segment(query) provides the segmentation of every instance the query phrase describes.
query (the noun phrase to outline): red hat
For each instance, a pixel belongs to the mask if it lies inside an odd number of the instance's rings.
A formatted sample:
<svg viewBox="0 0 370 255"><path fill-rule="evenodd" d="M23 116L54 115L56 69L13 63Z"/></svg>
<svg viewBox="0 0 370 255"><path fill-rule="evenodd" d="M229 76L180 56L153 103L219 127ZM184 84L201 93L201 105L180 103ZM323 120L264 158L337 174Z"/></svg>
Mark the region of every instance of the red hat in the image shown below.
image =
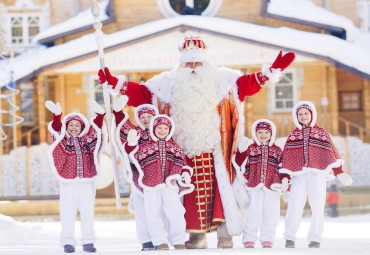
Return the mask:
<svg viewBox="0 0 370 255"><path fill-rule="evenodd" d="M79 121L81 125L81 130L83 130L85 126L84 122L80 117L76 115L71 115L73 116L68 117L66 121L66 127L68 127L69 122L73 120Z"/></svg>
<svg viewBox="0 0 370 255"><path fill-rule="evenodd" d="M259 130L263 129L264 130L268 130L272 135L272 128L270 124L266 122L262 122L264 121L260 122L256 125L256 133Z"/></svg>
<svg viewBox="0 0 370 255"><path fill-rule="evenodd" d="M157 117L159 118L155 118L153 124L153 129L154 129L159 125L165 125L169 127L171 130L171 123L169 119L165 117Z"/></svg>
<svg viewBox="0 0 370 255"><path fill-rule="evenodd" d="M312 110L310 106L307 104L303 104L299 106L298 105L296 112L297 117L298 115L298 111L303 108L307 109L309 111L311 115L312 118L313 114L312 116Z"/></svg>
<svg viewBox="0 0 370 255"><path fill-rule="evenodd" d="M139 109L137 113L137 114L139 118L142 114L146 113L150 114L154 116L156 115L156 113L154 109L150 107L143 107Z"/></svg>
<svg viewBox="0 0 370 255"><path fill-rule="evenodd" d="M206 62L208 61L208 57L207 50L208 48L205 43L201 40L199 36L191 36L189 37L185 37L185 39L182 45L183 46L179 46L180 55L180 59L179 59L181 64L188 62Z"/></svg>

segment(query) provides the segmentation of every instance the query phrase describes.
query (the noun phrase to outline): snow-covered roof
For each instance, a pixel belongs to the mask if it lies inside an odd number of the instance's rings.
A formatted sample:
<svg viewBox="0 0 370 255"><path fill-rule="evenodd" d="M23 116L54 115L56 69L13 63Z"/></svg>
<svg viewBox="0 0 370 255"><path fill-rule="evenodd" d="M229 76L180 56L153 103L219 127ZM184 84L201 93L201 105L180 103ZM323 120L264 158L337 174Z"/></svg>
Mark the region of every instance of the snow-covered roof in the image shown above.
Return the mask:
<svg viewBox="0 0 370 255"><path fill-rule="evenodd" d="M339 67L361 76L370 80L370 65L367 63L370 58L370 50L364 47L329 35L306 32L284 27L274 28L251 24L237 21L214 17L192 16L180 16L151 22L117 32L104 35L104 45L106 51L137 42L141 39L152 37L171 30L189 28L215 33L230 38L234 38L258 45L279 49L288 50L295 52L302 55L325 60ZM40 45L29 50L16 57L14 61L15 78L17 81L31 79L35 77L39 72L52 67L61 66L97 55L97 50L95 40L95 34L89 34L63 44L48 48ZM0 79L4 79L3 74L0 74Z"/></svg>
<svg viewBox="0 0 370 255"><path fill-rule="evenodd" d="M67 35L72 34L92 28L92 24L94 20L91 12L90 8L89 8L79 13L75 16L62 22L55 25L41 32L32 39L34 43L40 42L41 43L48 43L54 41L59 38ZM100 14L101 21L103 24L108 23L111 17L108 14L108 6L111 0L104 0L98 4L101 11Z"/></svg>
<svg viewBox="0 0 370 255"><path fill-rule="evenodd" d="M283 17L287 17L295 20L295 21L299 20L304 21L311 23L320 24L332 27L343 28L346 32L347 40L352 41L359 34L359 29L354 26L353 21L343 16L333 13L326 9L316 5L310 0L270 0L267 5L267 12L274 15Z"/></svg>

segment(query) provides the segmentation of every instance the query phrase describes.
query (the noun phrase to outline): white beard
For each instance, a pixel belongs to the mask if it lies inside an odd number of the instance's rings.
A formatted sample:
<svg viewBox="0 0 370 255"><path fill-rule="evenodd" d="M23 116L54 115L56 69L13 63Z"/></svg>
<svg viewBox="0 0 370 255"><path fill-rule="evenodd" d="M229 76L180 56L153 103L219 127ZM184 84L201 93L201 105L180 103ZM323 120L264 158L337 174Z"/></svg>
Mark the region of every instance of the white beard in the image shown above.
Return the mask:
<svg viewBox="0 0 370 255"><path fill-rule="evenodd" d="M172 89L171 117L174 121L176 126L173 137L175 141L183 150L186 156L191 157L205 153L213 152L220 147L221 136L220 133L220 118L217 109L220 99L218 98L215 79L217 68L209 64L205 64L201 67L196 68L196 73L191 73L192 69L183 67L176 67L172 72L171 91Z"/></svg>

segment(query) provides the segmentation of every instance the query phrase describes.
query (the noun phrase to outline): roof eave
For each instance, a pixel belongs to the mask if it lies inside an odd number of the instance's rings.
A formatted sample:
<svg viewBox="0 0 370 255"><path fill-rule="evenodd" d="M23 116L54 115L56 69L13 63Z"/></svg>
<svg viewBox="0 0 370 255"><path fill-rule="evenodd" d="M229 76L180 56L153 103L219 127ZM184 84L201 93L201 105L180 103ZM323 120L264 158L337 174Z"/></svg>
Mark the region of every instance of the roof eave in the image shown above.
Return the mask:
<svg viewBox="0 0 370 255"><path fill-rule="evenodd" d="M262 6L261 9L261 16L280 20L297 24L314 27L317 28L322 29L328 32L340 34L346 36L346 30L343 28L320 23L312 22L300 19L283 16L269 13L267 10L268 0L263 0ZM345 39L347 38L343 38L341 39Z"/></svg>
<svg viewBox="0 0 370 255"><path fill-rule="evenodd" d="M87 25L79 28L55 35L37 40L41 44L48 44L54 42L59 39L64 37L69 36L83 32L87 31L93 28L92 25ZM115 22L116 20L116 16L114 8L113 2L114 1L110 0L108 6L107 10L107 14L109 18L102 21L102 25L104 25Z"/></svg>
<svg viewBox="0 0 370 255"><path fill-rule="evenodd" d="M352 67L339 62L329 57L324 56L310 53L292 48L285 47L260 41L253 40L240 37L223 33L202 29L198 27L194 27L189 25L179 25L159 32L133 39L132 40L120 43L104 48L104 51L107 52L112 51L123 46L138 42L138 41L152 37L154 37L164 32L170 32L176 30L181 30L185 31L189 29L196 30L218 35L222 35L228 37L233 38L258 45L285 51L292 51L298 54L309 57L322 60L327 62L337 67L359 76L365 79L370 80L370 74L365 73ZM41 67L33 72L23 77L18 79L17 82L21 82L33 79L37 77L37 75L45 70L69 64L79 60L82 60L88 57L97 56L98 54L97 50L82 55L61 61Z"/></svg>

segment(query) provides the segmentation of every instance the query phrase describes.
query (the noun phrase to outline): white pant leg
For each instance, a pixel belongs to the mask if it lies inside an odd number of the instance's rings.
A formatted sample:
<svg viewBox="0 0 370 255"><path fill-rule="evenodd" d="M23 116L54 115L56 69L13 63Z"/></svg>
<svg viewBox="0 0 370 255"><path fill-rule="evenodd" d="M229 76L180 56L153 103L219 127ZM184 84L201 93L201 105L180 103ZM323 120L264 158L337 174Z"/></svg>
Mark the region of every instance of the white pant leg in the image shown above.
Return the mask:
<svg viewBox="0 0 370 255"><path fill-rule="evenodd" d="M262 220L260 230L260 237L259 239L261 243L265 241L269 241L273 243L275 238L275 233L280 217L280 193L278 192L273 192L264 191L264 198L263 205Z"/></svg>
<svg viewBox="0 0 370 255"><path fill-rule="evenodd" d="M141 244L148 242L151 242L148 226L145 214L144 199L144 198L134 191L132 191L131 195L133 204L135 209L134 208L137 236L138 239Z"/></svg>
<svg viewBox="0 0 370 255"><path fill-rule="evenodd" d="M308 174L304 174L302 175L294 176L291 182L290 192L289 194L287 210L285 220L285 232L284 236L286 240L290 240L295 241L296 239L296 234L299 228L303 212L307 197L307 184Z"/></svg>
<svg viewBox="0 0 370 255"><path fill-rule="evenodd" d="M146 218L147 220L148 228L153 245L157 246L164 243L168 243L167 234L164 228L164 224L162 218L162 204L161 191L163 188L158 189L144 189L144 205Z"/></svg>
<svg viewBox="0 0 370 255"><path fill-rule="evenodd" d="M250 201L249 207L246 210L246 220L245 225L243 231L243 243L248 242L256 242L257 238L257 234L260 226L261 225L262 215L263 201L263 197L264 193L262 189L260 189L256 191L248 191L248 194Z"/></svg>
<svg viewBox="0 0 370 255"><path fill-rule="evenodd" d="M59 200L60 208L60 220L62 227L60 241L61 246L67 245L67 244L75 246L76 245L75 234L75 223L78 205L78 198L77 194L78 190L76 183L72 183L60 182L60 202Z"/></svg>
<svg viewBox="0 0 370 255"><path fill-rule="evenodd" d="M178 195L178 188L175 189L167 187L161 189L163 205L162 209L163 209L165 215L161 215L167 217L169 225L169 230L168 234L170 243L172 245L180 244L184 244L186 239L186 222L184 217L185 209Z"/></svg>
<svg viewBox="0 0 370 255"><path fill-rule="evenodd" d="M221 237L230 237L232 236L228 235L226 225L225 221L224 223L223 221L217 229L217 239L219 239Z"/></svg>
<svg viewBox="0 0 370 255"><path fill-rule="evenodd" d="M319 242L323 241L321 237L323 232L324 226L324 213L326 198L326 175L321 173L310 173L310 179L308 183L308 198L310 206L312 213L310 222L310 226L307 238L308 242L314 241Z"/></svg>
<svg viewBox="0 0 370 255"><path fill-rule="evenodd" d="M81 220L81 245L92 243L94 243L96 240L94 229L94 208L96 193L95 181L91 181L87 182L78 182L79 190L79 208Z"/></svg>

